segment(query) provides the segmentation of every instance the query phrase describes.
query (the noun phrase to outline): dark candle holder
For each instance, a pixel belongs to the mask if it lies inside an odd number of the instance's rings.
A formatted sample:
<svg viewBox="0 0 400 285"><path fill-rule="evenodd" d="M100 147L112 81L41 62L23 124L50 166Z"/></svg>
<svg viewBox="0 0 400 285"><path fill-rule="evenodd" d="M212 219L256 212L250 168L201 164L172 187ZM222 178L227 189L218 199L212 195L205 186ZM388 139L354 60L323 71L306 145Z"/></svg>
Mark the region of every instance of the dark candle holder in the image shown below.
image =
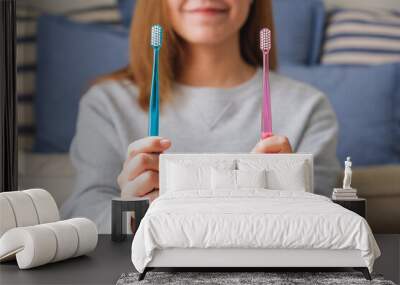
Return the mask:
<svg viewBox="0 0 400 285"><path fill-rule="evenodd" d="M112 199L112 232L111 237L112 241L119 242L123 241L127 238L127 234L124 230L124 220L125 222L124 216L127 212L131 212L131 211L135 212L135 216L136 228L137 229L149 206L149 199L146 197L133 197L135 198L128 199L116 198Z"/></svg>

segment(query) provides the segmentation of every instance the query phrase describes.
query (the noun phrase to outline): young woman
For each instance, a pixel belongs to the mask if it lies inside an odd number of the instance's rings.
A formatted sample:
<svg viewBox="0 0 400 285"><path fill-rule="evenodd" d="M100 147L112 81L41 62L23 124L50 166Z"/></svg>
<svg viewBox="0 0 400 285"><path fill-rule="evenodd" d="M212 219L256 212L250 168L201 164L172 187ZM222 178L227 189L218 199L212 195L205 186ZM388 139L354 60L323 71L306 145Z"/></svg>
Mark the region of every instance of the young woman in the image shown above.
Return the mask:
<svg viewBox="0 0 400 285"><path fill-rule="evenodd" d="M258 42L258 32L263 27L267 27L274 33L272 19L271 2L266 0L172 0L158 1L138 0L136 6L131 31L130 63L125 69L104 78L84 95L81 101L76 134L71 146L70 156L77 171L76 190L62 208L63 217L84 216L96 221L100 232L111 232L111 197L147 196L154 200L158 195L158 153L167 151L176 152L242 152L275 153L305 152L314 154L315 176L315 192L328 195L334 185L338 164L335 156L337 128L336 118L326 98L318 91L301 83L290 80L274 73L270 75L271 85L274 136L260 141L260 122L262 91L262 57ZM160 61L160 88L161 92L160 137L147 137L147 115L151 77L152 51L150 47L150 28L157 22L165 28ZM276 52L274 45L271 51L271 69L277 69Z"/></svg>

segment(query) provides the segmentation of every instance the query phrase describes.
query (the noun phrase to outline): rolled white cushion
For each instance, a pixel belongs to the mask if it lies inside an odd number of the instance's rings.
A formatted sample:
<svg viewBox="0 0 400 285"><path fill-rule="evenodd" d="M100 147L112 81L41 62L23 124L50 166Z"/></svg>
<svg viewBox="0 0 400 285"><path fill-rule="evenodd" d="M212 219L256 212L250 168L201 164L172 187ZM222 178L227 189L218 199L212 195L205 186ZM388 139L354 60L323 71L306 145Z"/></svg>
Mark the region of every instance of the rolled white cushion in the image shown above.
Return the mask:
<svg viewBox="0 0 400 285"><path fill-rule="evenodd" d="M60 219L57 205L50 193L45 190L41 189L30 189L28 190L24 190L23 192L29 195L33 202L39 219L39 224L54 222Z"/></svg>
<svg viewBox="0 0 400 285"><path fill-rule="evenodd" d="M37 225L33 226L13 228L5 233L0 240L0 260L8 260L16 255L17 262L20 269L26 269L42 265L51 262L56 253L57 245L56 236L52 230L42 225Z"/></svg>
<svg viewBox="0 0 400 285"><path fill-rule="evenodd" d="M47 227L52 230L56 237L57 245L56 252L51 262L56 262L62 260L67 259L75 255L78 249L78 245L79 241L78 233L75 229L73 225L65 221L60 221L58 222L43 224L44 227Z"/></svg>
<svg viewBox="0 0 400 285"><path fill-rule="evenodd" d="M13 210L8 199L0 195L0 237L8 230L16 227L16 221Z"/></svg>
<svg viewBox="0 0 400 285"><path fill-rule="evenodd" d="M17 227L21 227L35 225L39 223L38 216L33 201L30 196L22 191L15 191L11 192L4 192L0 194L9 201L14 213Z"/></svg>
<svg viewBox="0 0 400 285"><path fill-rule="evenodd" d="M16 257L18 265L20 269L26 269L36 267L44 264L82 255L91 251L97 246L97 228L93 222L85 218L77 218L69 220L26 227L19 227L8 230L0 239L0 261L10 260Z"/></svg>
<svg viewBox="0 0 400 285"><path fill-rule="evenodd" d="M65 220L64 222L68 223L74 226L78 234L78 247L74 257L85 254L95 249L98 241L98 233L96 225L90 220L85 218L72 218L74 219Z"/></svg>

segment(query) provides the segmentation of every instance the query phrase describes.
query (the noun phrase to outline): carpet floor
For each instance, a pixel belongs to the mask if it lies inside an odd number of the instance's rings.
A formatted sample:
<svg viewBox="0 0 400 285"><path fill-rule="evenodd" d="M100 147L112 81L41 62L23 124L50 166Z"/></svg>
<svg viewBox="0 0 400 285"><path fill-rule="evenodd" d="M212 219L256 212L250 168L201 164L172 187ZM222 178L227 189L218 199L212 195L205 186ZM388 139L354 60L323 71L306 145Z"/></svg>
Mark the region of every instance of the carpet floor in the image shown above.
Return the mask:
<svg viewBox="0 0 400 285"><path fill-rule="evenodd" d="M258 284L275 285L293 285L302 284L351 285L365 284L372 285L396 285L391 281L386 280L380 275L372 275L373 281L366 280L360 272L156 272L152 271L147 273L144 280L138 281L139 273L132 273L122 274L116 285L153 284L162 285L167 284L176 285L191 284L236 285Z"/></svg>

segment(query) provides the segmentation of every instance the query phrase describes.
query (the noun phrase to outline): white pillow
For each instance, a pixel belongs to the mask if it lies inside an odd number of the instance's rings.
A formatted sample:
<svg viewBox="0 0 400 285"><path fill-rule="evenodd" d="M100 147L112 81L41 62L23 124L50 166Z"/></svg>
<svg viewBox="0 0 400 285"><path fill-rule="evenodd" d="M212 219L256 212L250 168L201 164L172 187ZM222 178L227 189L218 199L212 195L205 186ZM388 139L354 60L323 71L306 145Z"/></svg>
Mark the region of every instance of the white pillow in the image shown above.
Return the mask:
<svg viewBox="0 0 400 285"><path fill-rule="evenodd" d="M267 172L264 168L260 170L235 170L236 174L237 188L267 188Z"/></svg>
<svg viewBox="0 0 400 285"><path fill-rule="evenodd" d="M232 190L236 189L236 170L224 169L218 169L212 168L211 173L211 189L213 190L224 189L228 190Z"/></svg>
<svg viewBox="0 0 400 285"><path fill-rule="evenodd" d="M168 170L168 179L167 181L168 189L172 191L181 191L197 189L210 189L210 168L205 167L191 166L187 166L179 164L174 163L170 163Z"/></svg>
<svg viewBox="0 0 400 285"><path fill-rule="evenodd" d="M242 188L266 188L267 184L266 177L266 172L264 169L260 170L240 170L218 169L213 168L211 172L211 185L212 190L238 190Z"/></svg>
<svg viewBox="0 0 400 285"><path fill-rule="evenodd" d="M233 169L235 165L235 160L220 160L216 161L200 160L193 161L187 160L178 160L180 161L168 162L166 166L167 176L166 181L167 191L174 191L197 190L211 190L211 168L222 169Z"/></svg>
<svg viewBox="0 0 400 285"><path fill-rule="evenodd" d="M241 170L259 170L266 169L267 179L267 188L273 190L303 191L307 191L305 190L308 189L307 173L308 169L304 161L275 161L272 163L267 161L259 160L241 159L243 160L238 160L238 168Z"/></svg>
<svg viewBox="0 0 400 285"><path fill-rule="evenodd" d="M305 172L305 163L301 163L293 165L289 168L280 168L270 169L267 173L268 184L268 188L275 190L279 190L302 191L306 191L307 187Z"/></svg>

